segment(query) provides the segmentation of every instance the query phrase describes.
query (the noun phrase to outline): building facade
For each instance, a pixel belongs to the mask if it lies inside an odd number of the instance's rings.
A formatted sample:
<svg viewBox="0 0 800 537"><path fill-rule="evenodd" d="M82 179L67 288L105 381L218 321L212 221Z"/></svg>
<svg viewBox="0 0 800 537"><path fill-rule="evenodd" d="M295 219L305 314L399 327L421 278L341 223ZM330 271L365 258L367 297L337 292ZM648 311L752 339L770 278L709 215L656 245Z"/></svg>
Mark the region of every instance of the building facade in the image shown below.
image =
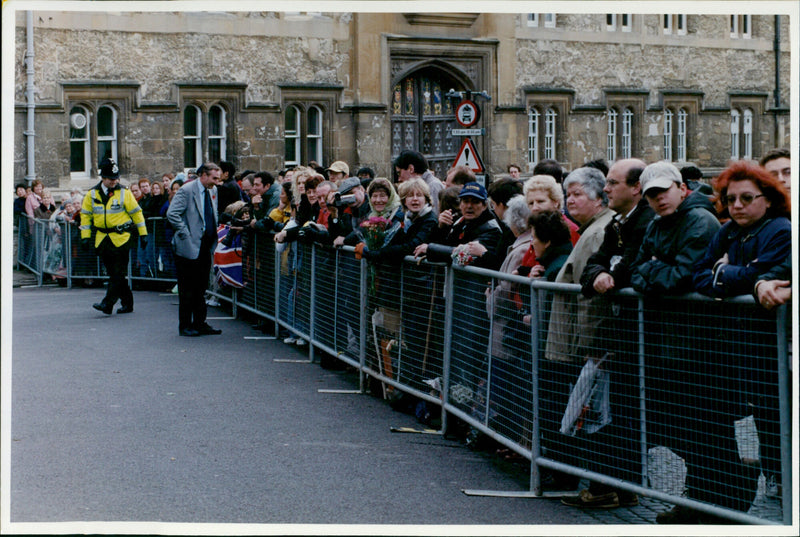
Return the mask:
<svg viewBox="0 0 800 537"><path fill-rule="evenodd" d="M757 158L773 147L789 147L790 73L789 15L762 15L483 13L132 12L17 11L16 18L14 177L17 182L36 177L52 188L87 187L97 181L98 162L106 155L116 158L127 181L193 168L207 160L230 160L238 169L273 170L314 160L326 166L336 159L375 169L379 175L392 176L392 158L406 147L422 151L441 178L462 146L454 113L463 92L483 92L491 98L474 97L483 114L475 126L485 133L472 139L490 176L503 173L512 162L529 171L539 159L555 158L569 170L591 159L635 156L651 161L693 162L710 173L736 158ZM33 133L27 120L33 109Z"/></svg>

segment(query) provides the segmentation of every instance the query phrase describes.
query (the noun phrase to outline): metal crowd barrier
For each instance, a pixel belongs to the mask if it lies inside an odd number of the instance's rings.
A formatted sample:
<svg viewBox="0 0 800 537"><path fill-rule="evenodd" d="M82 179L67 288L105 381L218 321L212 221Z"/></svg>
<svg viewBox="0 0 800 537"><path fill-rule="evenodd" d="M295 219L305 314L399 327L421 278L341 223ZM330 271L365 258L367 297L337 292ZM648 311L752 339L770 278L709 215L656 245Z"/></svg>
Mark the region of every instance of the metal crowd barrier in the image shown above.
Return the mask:
<svg viewBox="0 0 800 537"><path fill-rule="evenodd" d="M246 232L243 246L244 287L215 289L213 296L274 323L293 338L309 342L309 362L319 349L358 369L363 392L366 383L389 399L402 391L441 409L443 432L453 417L531 460L530 497L542 497L541 469L548 468L745 523L792 524L790 314L788 305L767 313L749 295L719 302L696 294L649 299L627 289L608 297L585 299L576 285L555 284L473 267L449 267L406 258L400 266L356 260L352 247L333 248L292 243L277 251L271 235ZM66 278L102 277L98 264L74 247L78 235L75 226L59 225L60 247L48 222L35 222L25 237L20 225L19 263L40 275L54 270L45 268L48 248L62 248ZM130 264L131 278L174 282L165 250L169 240L161 218L148 222L153 246ZM776 516L748 510L759 487L759 471L782 484L782 512ZM609 380L591 394L592 405L569 403L588 358L598 363ZM578 412L575 421L564 420L570 408Z"/></svg>
<svg viewBox="0 0 800 537"><path fill-rule="evenodd" d="M256 245L244 261L259 259L256 274L267 265L265 258L272 254L272 288L257 284L258 275L247 280L254 284L253 311L288 330L290 336L310 341L309 361L317 348L357 369L384 398L399 390L441 407L444 430L451 415L531 460L530 494L541 495L540 469L550 468L745 523L791 523L791 433L788 306L767 313L748 296L719 302L694 294L651 301L628 289L609 299L584 300L578 286L548 283L471 267L445 267L408 258L399 266L355 260L352 247L337 249L293 243L277 254L269 235L252 235ZM588 355L601 360L609 376L609 423L592 434L580 429L574 436L562 432L565 408ZM778 518L747 510L756 496L760 468L783 484L782 511ZM564 314L578 324L565 331ZM249 296L246 287L232 298Z"/></svg>

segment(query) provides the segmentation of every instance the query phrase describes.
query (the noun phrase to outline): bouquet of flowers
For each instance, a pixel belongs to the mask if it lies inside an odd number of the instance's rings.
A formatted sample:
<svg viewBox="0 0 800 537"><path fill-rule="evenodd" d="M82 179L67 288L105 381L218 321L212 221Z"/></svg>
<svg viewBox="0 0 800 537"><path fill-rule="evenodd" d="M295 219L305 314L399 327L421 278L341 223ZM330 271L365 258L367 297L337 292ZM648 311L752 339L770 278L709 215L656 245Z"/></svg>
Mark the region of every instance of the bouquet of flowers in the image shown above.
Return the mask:
<svg viewBox="0 0 800 537"><path fill-rule="evenodd" d="M383 246L386 232L391 225L391 221L383 217L373 216L361 223L361 234L368 249L374 251L379 249Z"/></svg>
<svg viewBox="0 0 800 537"><path fill-rule="evenodd" d="M470 253L470 249L469 244L461 244L454 248L451 255L452 259L452 263L459 266L465 266L471 264L476 258Z"/></svg>
<svg viewBox="0 0 800 537"><path fill-rule="evenodd" d="M392 224L391 220L381 217L373 216L362 222L360 232L364 242L368 251L377 251L383 246L386 239L386 235ZM376 270L371 263L368 268L368 276L369 292L370 296L375 296L378 286ZM356 247L356 257L360 259L363 249Z"/></svg>

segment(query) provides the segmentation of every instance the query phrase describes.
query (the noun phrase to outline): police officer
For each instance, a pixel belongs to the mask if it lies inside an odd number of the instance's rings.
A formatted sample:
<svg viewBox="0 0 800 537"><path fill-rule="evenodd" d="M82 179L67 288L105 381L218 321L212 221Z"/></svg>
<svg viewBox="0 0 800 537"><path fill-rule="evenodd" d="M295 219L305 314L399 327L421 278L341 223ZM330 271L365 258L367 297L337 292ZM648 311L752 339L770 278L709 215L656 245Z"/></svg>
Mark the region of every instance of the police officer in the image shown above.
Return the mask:
<svg viewBox="0 0 800 537"><path fill-rule="evenodd" d="M109 277L106 295L101 302L93 304L94 309L110 315L117 300L121 300L121 306L116 313L129 313L133 311L133 295L126 279L132 233L135 228L145 245L147 232L143 213L132 193L119 184L119 168L113 159L107 158L100 163L101 181L86 194L82 203L80 232L82 248L94 249L101 258ZM93 230L96 234L93 243L91 238Z"/></svg>

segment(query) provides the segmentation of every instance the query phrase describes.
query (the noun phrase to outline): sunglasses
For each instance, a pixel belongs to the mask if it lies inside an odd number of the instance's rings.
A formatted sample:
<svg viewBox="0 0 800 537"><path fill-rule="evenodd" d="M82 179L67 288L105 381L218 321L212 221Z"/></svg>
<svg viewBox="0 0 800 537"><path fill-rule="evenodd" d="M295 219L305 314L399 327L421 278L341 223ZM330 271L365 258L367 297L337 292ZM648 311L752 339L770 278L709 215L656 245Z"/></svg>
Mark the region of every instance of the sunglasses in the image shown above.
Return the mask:
<svg viewBox="0 0 800 537"><path fill-rule="evenodd" d="M765 196L763 194L743 193L737 196L735 195L726 195L723 199L727 206L733 205L738 198L741 201L742 205L746 206L750 205L755 199Z"/></svg>

